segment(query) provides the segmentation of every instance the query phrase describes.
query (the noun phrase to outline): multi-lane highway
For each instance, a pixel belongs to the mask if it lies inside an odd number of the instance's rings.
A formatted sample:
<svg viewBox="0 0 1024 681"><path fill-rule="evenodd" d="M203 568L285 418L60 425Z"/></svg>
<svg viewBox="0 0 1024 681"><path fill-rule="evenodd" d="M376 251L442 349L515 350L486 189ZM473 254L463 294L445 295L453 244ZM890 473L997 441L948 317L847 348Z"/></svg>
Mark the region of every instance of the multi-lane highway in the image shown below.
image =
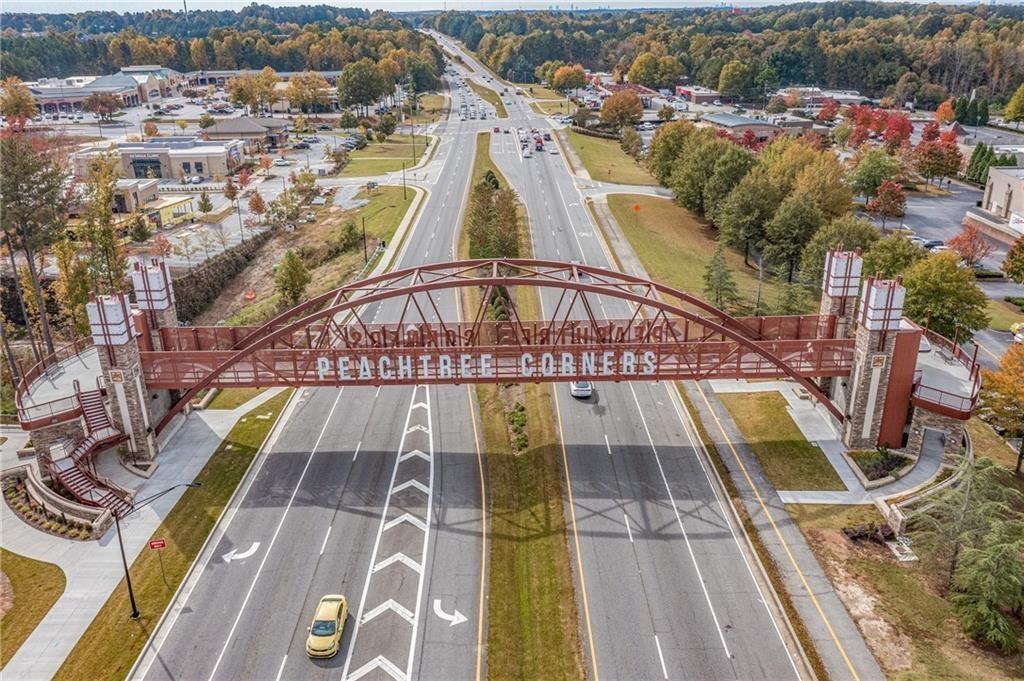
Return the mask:
<svg viewBox="0 0 1024 681"><path fill-rule="evenodd" d="M134 677L151 679L471 679L485 676L486 493L471 391L454 387L309 389L295 395L266 451L251 471L137 665ZM566 475L572 496L568 511L588 674L596 679L782 679L800 676L785 641L698 450L692 425L669 384L601 384L590 401L573 401L561 384L552 388L565 448ZM527 205L536 256L609 266L599 236L561 155L542 153L523 159L514 133L492 135L492 156ZM435 129L439 141L423 207L396 260L396 267L451 260L469 186L477 132L492 128L495 119L459 121L457 114ZM339 656L312 662L303 652L307 627L318 599L326 593L346 593L351 608ZM516 96L501 128L549 127ZM398 305L382 304L364 311L375 322L398 319ZM437 305L447 319L458 315L452 295L437 295ZM608 317L627 316L623 305L605 299L601 308ZM463 54L470 76L488 87L480 66Z"/></svg>
<svg viewBox="0 0 1024 681"><path fill-rule="evenodd" d="M617 679L799 679L798 668L751 567L697 445L694 427L670 384L601 383L588 401L575 401L561 384L552 388L567 459L566 475L572 494L570 546L574 548L589 672L594 678ZM548 130L551 123L535 114L521 97L512 97L507 124L513 132L492 136L491 155L526 204L536 257L611 267L596 228L568 169L563 154L535 153L524 159L515 131ZM632 312L620 301L604 299L598 312L610 318L629 318ZM481 84L490 85L478 63L465 53L461 54ZM557 303L557 292L547 291L542 304L550 312ZM451 51L460 49L445 37L437 37Z"/></svg>
<svg viewBox="0 0 1024 681"><path fill-rule="evenodd" d="M485 546L483 476L471 395L465 386L432 388L305 389L293 398L265 455L249 475L138 664L134 677L151 679L472 679L480 675ZM431 163L440 166L418 218L396 259L396 267L451 260L472 168L477 123L441 122L435 132L440 141ZM303 649L317 600L326 593L346 593L351 606L340 655L325 661L310 661ZM398 320L400 308L384 304L365 310L365 318L377 321ZM453 296L437 295L439 310L450 319L457 315Z"/></svg>

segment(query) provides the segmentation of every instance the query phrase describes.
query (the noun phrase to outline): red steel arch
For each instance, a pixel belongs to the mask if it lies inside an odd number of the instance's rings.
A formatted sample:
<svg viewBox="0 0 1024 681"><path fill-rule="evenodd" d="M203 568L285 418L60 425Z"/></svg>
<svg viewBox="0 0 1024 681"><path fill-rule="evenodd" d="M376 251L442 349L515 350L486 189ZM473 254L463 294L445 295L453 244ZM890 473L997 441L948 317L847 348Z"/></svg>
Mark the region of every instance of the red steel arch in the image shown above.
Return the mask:
<svg viewBox="0 0 1024 681"><path fill-rule="evenodd" d="M558 308L567 295L571 296L569 310L578 299L586 315L596 322L586 294L602 295L630 303L634 310L634 320L646 319L645 310L658 318L689 322L705 330L705 338L718 337L755 353L777 367L781 373L799 383L841 421L844 416L815 383L757 342L762 339L765 318L738 319L683 291L632 275L597 267L546 260L518 259L478 259L426 265L399 270L355 282L318 296L282 313L258 328L246 330L245 336L230 346L231 352L190 388L157 427L161 429L178 410L225 371L244 358L283 341L286 346L304 337L307 349L329 347L344 327L336 320L341 313L351 317L349 324L367 325L359 317L359 309L374 303L404 298L406 311L412 302L426 321L416 295L451 289L482 288L480 318L492 291L518 287L537 287L563 291ZM834 319L822 318L827 330L816 338L833 339ZM186 329L179 331L194 335L204 329ZM445 326L438 309L434 306L440 325ZM174 353L143 353L147 355L170 355ZM426 297L434 305L433 297Z"/></svg>

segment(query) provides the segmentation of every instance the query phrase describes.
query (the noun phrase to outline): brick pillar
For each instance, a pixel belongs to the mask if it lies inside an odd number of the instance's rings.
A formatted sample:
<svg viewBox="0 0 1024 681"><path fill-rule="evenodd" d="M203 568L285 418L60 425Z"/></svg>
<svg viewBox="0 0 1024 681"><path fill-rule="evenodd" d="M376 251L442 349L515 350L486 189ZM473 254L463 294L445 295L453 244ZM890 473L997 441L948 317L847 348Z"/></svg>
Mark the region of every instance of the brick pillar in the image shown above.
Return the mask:
<svg viewBox="0 0 1024 681"><path fill-rule="evenodd" d="M835 338L847 338L853 315L856 298L858 294L862 269L862 259L858 251L847 251L833 250L827 251L822 284L822 295L819 313L823 315L834 315L836 319ZM820 387L842 406L841 395L842 387L839 381L830 377L824 377L818 380Z"/></svg>
<svg viewBox="0 0 1024 681"><path fill-rule="evenodd" d="M46 469L41 458L46 457L55 460L63 457L63 452L52 451L53 446L65 442L70 442L72 448L78 443L85 439L85 431L81 417L76 419L55 424L38 427L31 430L30 436L40 473L45 477Z"/></svg>
<svg viewBox="0 0 1024 681"><path fill-rule="evenodd" d="M149 399L142 374L137 333L127 298L124 294L97 297L86 305L93 339L96 346L109 399L110 409L114 424L129 435L129 448L135 456L148 460L155 458L158 450L148 406Z"/></svg>
<svg viewBox="0 0 1024 681"><path fill-rule="evenodd" d="M905 290L900 282L867 278L858 310L854 337L855 341L853 367L853 373L846 391L845 412L846 417L843 428L843 443L850 449L871 449L877 445L880 431L896 337L902 315Z"/></svg>

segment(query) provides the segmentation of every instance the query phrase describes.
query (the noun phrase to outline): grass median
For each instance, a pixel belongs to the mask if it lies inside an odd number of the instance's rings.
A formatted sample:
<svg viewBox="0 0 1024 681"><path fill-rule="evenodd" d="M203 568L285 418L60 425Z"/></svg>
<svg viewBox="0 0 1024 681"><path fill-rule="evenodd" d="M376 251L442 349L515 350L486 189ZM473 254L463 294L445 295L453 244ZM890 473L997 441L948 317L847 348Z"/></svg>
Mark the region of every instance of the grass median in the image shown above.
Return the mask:
<svg viewBox="0 0 1024 681"><path fill-rule="evenodd" d="M479 84L467 79L466 81L475 93L489 103L494 106L498 118L508 118L507 111L499 93L485 86Z"/></svg>
<svg viewBox="0 0 1024 681"><path fill-rule="evenodd" d="M622 184L647 185L657 185L656 180L650 173L622 150L618 141L584 135L569 129L567 137L593 180Z"/></svg>
<svg viewBox="0 0 1024 681"><path fill-rule="evenodd" d="M541 385L512 386L480 385L475 387L480 414L489 485L490 519L489 546L487 660L488 678L498 680L535 678L576 680L585 678L571 561L568 550L561 463L549 389ZM492 169L502 186L509 186L489 155L490 134L478 133L472 180L476 182ZM516 303L523 318L537 318L539 303L535 291L520 290ZM520 235L524 258L529 254L528 220L520 209ZM475 310L480 294L474 289L465 290L465 309ZM469 247L465 229L460 232L459 252L464 257ZM520 423L521 432L516 433L512 423Z"/></svg>
<svg viewBox="0 0 1024 681"><path fill-rule="evenodd" d="M129 618L130 605L124 580L117 586L56 674L55 679L67 681L92 681L124 678L155 628L158 621L216 523L221 513L280 414L291 392L289 388L251 411L235 425L196 478L203 487L187 490L154 533L153 538L164 538L167 544L160 553L145 548L131 565L132 582L141 616L137 621ZM266 414L270 418L254 418Z"/></svg>
<svg viewBox="0 0 1024 681"><path fill-rule="evenodd" d="M368 142L364 148L352 151L349 155L349 162L341 172L339 177L353 177L374 176L390 172L401 171L404 163L407 169L416 165L427 149L426 143L429 138L419 135L414 138L406 134L397 134L390 137L384 142Z"/></svg>
<svg viewBox="0 0 1024 681"><path fill-rule="evenodd" d="M10 601L0 621L0 669L6 666L20 647L64 592L66 584L64 572L56 565L36 560L17 554L6 549L0 548L0 570L10 583Z"/></svg>

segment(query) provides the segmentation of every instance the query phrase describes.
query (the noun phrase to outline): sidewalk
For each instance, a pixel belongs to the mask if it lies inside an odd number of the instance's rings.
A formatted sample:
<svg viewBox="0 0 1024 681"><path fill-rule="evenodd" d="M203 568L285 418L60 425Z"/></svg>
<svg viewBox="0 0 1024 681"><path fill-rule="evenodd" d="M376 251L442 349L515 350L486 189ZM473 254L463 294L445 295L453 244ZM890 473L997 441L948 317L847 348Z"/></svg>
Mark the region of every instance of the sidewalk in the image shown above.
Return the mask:
<svg viewBox="0 0 1024 681"><path fill-rule="evenodd" d="M789 414L808 441L820 448L846 487L846 491L796 490L777 491L782 503L827 504L846 505L871 504L876 500L901 494L925 483L938 474L943 458L943 447L940 436L935 431L926 430L921 457L908 474L892 483L869 490L864 487L842 455L844 448L830 420L812 400L798 398L795 384L785 381L769 381L754 383L743 381L710 380L706 382L716 394L731 393L779 392L787 402Z"/></svg>
<svg viewBox="0 0 1024 681"><path fill-rule="evenodd" d="M0 503L0 524L3 547L21 555L56 564L64 571L67 581L65 591L3 670L3 677L23 681L45 680L52 678L122 578L123 570L114 527L97 541L81 542L64 539L41 532L24 523L5 503ZM245 404L233 410L208 410L192 412L158 457L159 466L151 479L134 478L139 482L137 498L144 498L174 485L192 481L202 469L223 439L242 415L276 395L281 389L266 390ZM186 489L180 488L157 500L121 522L122 536L129 564L135 559Z"/></svg>
<svg viewBox="0 0 1024 681"><path fill-rule="evenodd" d="M837 595L819 563L773 487L765 477L759 465L727 411L707 384L700 390L692 380L682 384L714 443L730 454L729 446L734 447L743 468L730 455L721 457L757 532L777 567L789 595L820 656L832 681L873 681L885 678L855 623ZM594 200L592 204L602 233L624 272L649 278L627 239L608 209L606 201Z"/></svg>

